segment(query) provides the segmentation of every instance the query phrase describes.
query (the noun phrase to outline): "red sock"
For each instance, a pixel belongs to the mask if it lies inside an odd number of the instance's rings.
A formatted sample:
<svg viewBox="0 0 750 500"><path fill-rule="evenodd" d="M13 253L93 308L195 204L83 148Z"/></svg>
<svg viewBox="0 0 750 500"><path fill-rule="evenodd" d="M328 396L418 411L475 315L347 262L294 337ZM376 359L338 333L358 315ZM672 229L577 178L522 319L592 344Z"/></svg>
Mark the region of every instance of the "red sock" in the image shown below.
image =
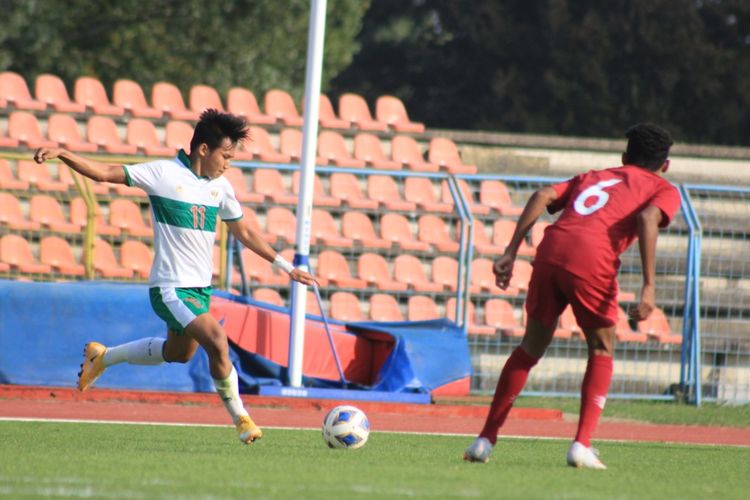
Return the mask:
<svg viewBox="0 0 750 500"><path fill-rule="evenodd" d="M580 411L578 429L575 440L590 448L590 440L597 426L601 414L604 408L613 371L613 357L602 355L594 355L589 357L585 374L582 382Z"/></svg>
<svg viewBox="0 0 750 500"><path fill-rule="evenodd" d="M539 361L527 353L519 346L512 353L506 362L500 376L486 422L479 436L486 438L494 445L497 440L498 431L505 421L510 410L516 398L522 390L527 380L529 371Z"/></svg>

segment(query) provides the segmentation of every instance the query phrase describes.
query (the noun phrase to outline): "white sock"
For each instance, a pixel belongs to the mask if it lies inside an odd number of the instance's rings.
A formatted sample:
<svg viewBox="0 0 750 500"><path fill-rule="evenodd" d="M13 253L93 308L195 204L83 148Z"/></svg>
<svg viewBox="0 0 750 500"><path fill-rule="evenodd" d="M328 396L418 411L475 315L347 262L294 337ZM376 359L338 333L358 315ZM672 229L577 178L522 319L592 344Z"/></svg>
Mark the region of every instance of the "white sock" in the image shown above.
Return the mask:
<svg viewBox="0 0 750 500"><path fill-rule="evenodd" d="M128 343L112 347L108 347L104 357L104 365L108 367L117 364L126 362L130 364L139 365L157 365L165 362L162 353L163 346L166 339L159 337L152 337L148 338L144 338Z"/></svg>
<svg viewBox="0 0 750 500"><path fill-rule="evenodd" d="M232 422L236 423L240 416L245 416L249 414L245 409L241 400L239 391L238 375L233 365L229 376L223 380L219 379L213 379L217 392L221 398L226 409L232 418Z"/></svg>

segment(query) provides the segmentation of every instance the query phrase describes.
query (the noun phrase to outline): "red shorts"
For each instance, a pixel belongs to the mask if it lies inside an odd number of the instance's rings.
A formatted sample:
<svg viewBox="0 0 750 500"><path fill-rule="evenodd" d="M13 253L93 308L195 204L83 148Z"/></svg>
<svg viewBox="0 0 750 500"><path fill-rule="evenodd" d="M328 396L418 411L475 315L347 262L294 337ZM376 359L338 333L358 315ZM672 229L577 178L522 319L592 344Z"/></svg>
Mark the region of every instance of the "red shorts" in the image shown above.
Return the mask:
<svg viewBox="0 0 750 500"><path fill-rule="evenodd" d="M599 280L594 281L581 278L568 272L559 266L542 262L534 262L525 306L528 317L537 320L543 325L550 327L556 326L558 318L569 303L570 304L578 324L583 329L603 328L616 325L618 318L618 285L615 278L607 282Z"/></svg>

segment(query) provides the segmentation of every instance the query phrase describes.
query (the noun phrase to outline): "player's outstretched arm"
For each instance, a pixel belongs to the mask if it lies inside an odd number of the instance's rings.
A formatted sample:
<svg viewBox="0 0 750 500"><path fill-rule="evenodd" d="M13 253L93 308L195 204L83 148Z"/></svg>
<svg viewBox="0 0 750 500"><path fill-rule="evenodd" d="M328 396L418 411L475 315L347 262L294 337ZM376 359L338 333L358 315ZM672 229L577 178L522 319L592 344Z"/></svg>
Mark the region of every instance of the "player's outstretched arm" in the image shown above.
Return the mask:
<svg viewBox="0 0 750 500"><path fill-rule="evenodd" d="M41 164L48 160L58 158L64 163L77 172L93 180L100 182L106 182L124 184L126 183L126 176L122 165L107 164L88 159L61 148L40 148L35 152L34 159L36 163Z"/></svg>
<svg viewBox="0 0 750 500"><path fill-rule="evenodd" d="M280 256L267 242L242 219L233 221L225 221L232 235L236 238L246 247L289 274L290 278L306 285L311 286L317 283L313 275L300 269L293 268L291 264Z"/></svg>
<svg viewBox="0 0 750 500"><path fill-rule="evenodd" d="M629 311L631 318L636 321L643 321L649 316L655 307L655 277L656 243L660 224L663 216L661 210L655 206L650 205L637 215L637 229L642 267L643 283L639 305Z"/></svg>

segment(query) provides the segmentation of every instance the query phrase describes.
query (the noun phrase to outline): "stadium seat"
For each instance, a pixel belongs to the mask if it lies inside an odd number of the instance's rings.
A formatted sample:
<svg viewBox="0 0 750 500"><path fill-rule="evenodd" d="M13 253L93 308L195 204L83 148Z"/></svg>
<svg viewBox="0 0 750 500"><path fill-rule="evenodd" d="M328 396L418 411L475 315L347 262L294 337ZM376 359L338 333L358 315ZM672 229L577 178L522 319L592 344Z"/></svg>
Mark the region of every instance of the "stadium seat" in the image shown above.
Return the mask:
<svg viewBox="0 0 750 500"><path fill-rule="evenodd" d="M403 215L392 213L382 215L380 228L382 238L388 240L397 245L401 249L409 251L427 252L431 250L431 246L427 243L415 239L412 233L409 221Z"/></svg>
<svg viewBox="0 0 750 500"><path fill-rule="evenodd" d="M332 319L345 322L355 322L364 320L361 306L356 296L349 292L338 291L332 294L330 298L330 315Z"/></svg>
<svg viewBox="0 0 750 500"><path fill-rule="evenodd" d="M664 311L660 308L656 307L645 321L638 322L637 327L639 333L646 334L649 340L655 340L663 344L682 344L682 334L673 332Z"/></svg>
<svg viewBox="0 0 750 500"><path fill-rule="evenodd" d="M405 167L411 170L421 172L438 172L440 167L436 164L431 162L425 161L424 157L419 145L412 137L399 135L392 138L391 143L391 156L393 160L401 164Z"/></svg>
<svg viewBox="0 0 750 500"><path fill-rule="evenodd" d="M532 228L530 233L531 245L535 250L542 241L546 228L552 224L544 221L537 221Z"/></svg>
<svg viewBox="0 0 750 500"><path fill-rule="evenodd" d="M415 295L408 298L407 315L408 321L423 321L441 318L440 313L437 305L432 298L427 296Z"/></svg>
<svg viewBox="0 0 750 500"><path fill-rule="evenodd" d="M347 148L343 137L336 131L325 130L319 133L317 148L318 146L318 156L328 164L344 167L357 168L361 168L366 166L364 161L352 157Z"/></svg>
<svg viewBox="0 0 750 500"><path fill-rule="evenodd" d="M254 300L281 307L287 306L278 291L268 288L256 288L253 292L252 296Z"/></svg>
<svg viewBox="0 0 750 500"><path fill-rule="evenodd" d="M366 281L368 287L391 291L405 291L409 288L407 284L396 281L392 278L388 268L388 264L383 256L372 253L364 253L359 257L357 267L358 271L357 275L361 279Z"/></svg>
<svg viewBox="0 0 750 500"><path fill-rule="evenodd" d="M87 110L85 105L72 101L69 95L63 80L57 76L50 74L42 74L36 77L35 86L35 94L36 100L45 103L56 112L61 113L83 113Z"/></svg>
<svg viewBox="0 0 750 500"><path fill-rule="evenodd" d="M97 145L83 140L79 131L77 122L72 116L58 113L52 115L48 118L47 129L47 134L50 140L55 141L64 147L72 151L77 152L91 153L97 151L98 147Z"/></svg>
<svg viewBox="0 0 750 500"><path fill-rule="evenodd" d="M376 119L380 122L385 123L397 133L415 133L419 134L423 133L425 129L425 124L418 122L412 122L409 118L405 107L402 101L397 97L389 95L384 95L377 98L376 103Z"/></svg>
<svg viewBox="0 0 750 500"><path fill-rule="evenodd" d="M369 175L367 178L367 190L369 198L376 201L385 208L390 211L415 211L417 207L416 203L409 201L403 199L398 185L395 179L388 175Z"/></svg>
<svg viewBox="0 0 750 500"><path fill-rule="evenodd" d="M343 237L337 228L336 223L332 215L327 211L319 209L313 209L312 216L311 232L310 233L312 241L327 246L351 248L354 244L353 240L349 238Z"/></svg>
<svg viewBox="0 0 750 500"><path fill-rule="evenodd" d="M199 119L199 113L189 109L186 106L181 92L175 85L167 82L156 82L152 88L152 96L151 101L153 107L162 111L170 118L174 120L178 120L195 121Z"/></svg>
<svg viewBox="0 0 750 500"><path fill-rule="evenodd" d="M104 240L97 238L94 243L93 265L96 272L104 278L124 278L129 279L134 277L134 273L133 269L126 268L120 265L116 259L114 250L109 243Z"/></svg>
<svg viewBox="0 0 750 500"><path fill-rule="evenodd" d="M452 174L475 174L478 168L474 165L465 164L461 158L455 143L451 139L442 137L436 137L430 140L428 151L428 158L431 163L437 164L443 169Z"/></svg>
<svg viewBox="0 0 750 500"><path fill-rule="evenodd" d="M268 131L263 128L251 125L250 130L249 138L244 141L243 148L252 154L254 158L264 162L275 163L291 163L291 156L276 151L272 143Z"/></svg>
<svg viewBox="0 0 750 500"><path fill-rule="evenodd" d="M333 250L324 250L318 254L317 271L317 275L338 287L347 288L367 288L367 283L365 280L353 277L349 269L349 265L344 256L338 252Z"/></svg>
<svg viewBox="0 0 750 500"><path fill-rule="evenodd" d="M280 134L280 152L289 157L293 163L298 163L301 161L303 138L302 131L297 129L283 129Z"/></svg>
<svg viewBox="0 0 750 500"><path fill-rule="evenodd" d="M259 255L247 248L243 248L241 252L244 270L248 278L265 285L274 286L282 286L289 284L289 276L273 268L272 264Z"/></svg>
<svg viewBox="0 0 750 500"><path fill-rule="evenodd" d="M492 243L503 250L507 247L511 240L516 227L516 222L508 219L497 219L493 225L493 236ZM517 253L520 256L530 256L532 257L536 255L536 249L528 245L526 241L522 240Z"/></svg>
<svg viewBox="0 0 750 500"><path fill-rule="evenodd" d="M65 182L61 180L56 180L51 176L49 164L38 164L32 160L17 160L17 171L19 180L27 182L38 190L43 191L65 192L69 190L69 185ZM60 173L63 169L58 166L53 164L55 169Z"/></svg>
<svg viewBox="0 0 750 500"><path fill-rule="evenodd" d="M52 231L77 234L82 232L83 226L67 221L62 208L56 199L47 195L35 195L31 197L29 204L29 218Z"/></svg>
<svg viewBox="0 0 750 500"><path fill-rule="evenodd" d="M18 230L22 231L31 230L37 230L41 228L40 222L29 220L24 216L20 202L13 194L0 191L0 224L7 227L12 230Z"/></svg>
<svg viewBox="0 0 750 500"><path fill-rule="evenodd" d="M365 162L367 166L371 166L377 169L390 170L400 170L402 167L401 163L395 161L388 158L384 152L379 138L373 134L367 133L358 133L354 139L354 158Z"/></svg>
<svg viewBox="0 0 750 500"><path fill-rule="evenodd" d="M274 117L276 121L286 126L299 127L303 126L303 119L298 110L290 94L280 89L271 89L265 93L264 100L264 108L267 115Z"/></svg>
<svg viewBox="0 0 750 500"><path fill-rule="evenodd" d="M135 240L128 240L123 242L120 248L121 263L123 267L133 270L134 274L144 280L149 278L150 271L153 259L153 255L151 249L143 242Z"/></svg>
<svg viewBox="0 0 750 500"><path fill-rule="evenodd" d="M88 142L96 144L110 154L116 154L135 155L138 150L137 146L123 143L120 137L120 133L115 123L111 118L102 116L93 116L88 120L87 129L87 134Z"/></svg>
<svg viewBox="0 0 750 500"><path fill-rule="evenodd" d="M177 153L174 149L162 144L160 140L155 126L153 122L139 118L134 118L129 121L127 126L126 141L129 144L135 146L147 156L172 157Z"/></svg>
<svg viewBox="0 0 750 500"><path fill-rule="evenodd" d="M39 123L34 115L25 111L15 111L10 114L8 121L8 133L11 138L17 140L19 144L24 145L30 149L36 149L42 147L46 147L53 148L58 146L57 142L47 139L43 137Z"/></svg>
<svg viewBox="0 0 750 500"><path fill-rule="evenodd" d="M391 246L391 241L378 237L376 233L372 222L367 214L357 211L348 211L343 214L342 219L342 233L344 237L353 240L356 245L360 245L367 248L389 249Z"/></svg>
<svg viewBox="0 0 750 500"><path fill-rule="evenodd" d="M523 212L523 207L515 206L512 201L507 187L502 181L496 180L483 180L480 184L480 203L493 209L505 216L518 216Z"/></svg>
<svg viewBox="0 0 750 500"><path fill-rule="evenodd" d="M487 325L482 322L478 316L475 305L470 301L466 303L467 311L466 317L467 319L467 332L472 335L496 335L496 329L492 326ZM456 318L456 297L450 297L446 303L446 317L457 323Z"/></svg>
<svg viewBox="0 0 750 500"><path fill-rule="evenodd" d="M125 199L115 199L110 202L109 209L109 221L110 225L131 236L138 237L153 237L153 230L144 220L141 209L135 202Z"/></svg>
<svg viewBox="0 0 750 500"><path fill-rule="evenodd" d="M256 232L268 243L272 245L275 244L278 239L276 235L264 230L260 223L256 214L252 208L246 206L242 206L243 218L250 228Z"/></svg>
<svg viewBox="0 0 750 500"><path fill-rule="evenodd" d="M285 185L284 179L279 171L275 169L258 168L253 170L253 177L252 179L253 187L252 191L262 195L267 199L277 204L296 205L298 200L297 196L288 191Z"/></svg>
<svg viewBox="0 0 750 500"><path fill-rule="evenodd" d="M322 316L321 310L314 292L308 290L306 293L306 304L305 302L306 315Z"/></svg>
<svg viewBox="0 0 750 500"><path fill-rule="evenodd" d="M181 149L187 152L190 152L190 144L193 133L193 128L189 123L182 121L172 120L167 123L165 130L165 145L170 148L176 151Z"/></svg>
<svg viewBox="0 0 750 500"><path fill-rule="evenodd" d="M510 286L515 288L522 292L528 292L528 287L533 269L531 264L529 261L517 259L514 264L512 277L510 281Z"/></svg>
<svg viewBox="0 0 750 500"><path fill-rule="evenodd" d="M627 313L625 312L623 308L618 306L618 321L614 328L616 328L615 332L616 338L618 342L630 342L643 343L647 342L648 338L647 334L645 333L633 331L630 325Z"/></svg>
<svg viewBox="0 0 750 500"><path fill-rule="evenodd" d="M44 111L47 106L46 102L40 101L32 98L28 87L23 77L16 73L10 71L0 72L0 95L6 102L10 104L16 109L34 111Z"/></svg>
<svg viewBox="0 0 750 500"><path fill-rule="evenodd" d="M13 149L17 148L19 144L18 140L9 136L5 124L0 123L0 148L4 148ZM0 104L2 104L2 100L0 97Z"/></svg>
<svg viewBox="0 0 750 500"><path fill-rule="evenodd" d="M113 91L113 103L124 108L127 113L139 118L145 118L158 119L162 117L164 113L163 110L151 107L147 102L142 88L137 82L125 79L120 79L114 82Z"/></svg>
<svg viewBox="0 0 750 500"><path fill-rule="evenodd" d="M115 105L111 103L108 97L104 86L101 81L93 77L88 77L84 76L77 79L74 86L74 96L75 102L85 105L87 109L97 115L123 116L126 110L121 106Z"/></svg>
<svg viewBox="0 0 750 500"><path fill-rule="evenodd" d="M457 260L448 256L437 256L432 263L432 281L442 286L443 290L456 292L457 286L459 266Z"/></svg>
<svg viewBox="0 0 750 500"><path fill-rule="evenodd" d="M477 204L474 199L473 191L465 180L461 179L457 179L457 183L466 202L467 203L472 214L483 215L488 215L490 212L490 208L484 205ZM450 205L454 205L454 199L447 181L443 180L441 183L441 201Z"/></svg>
<svg viewBox="0 0 750 500"><path fill-rule="evenodd" d="M261 193L250 191L247 186L246 177L242 169L235 167L230 167L224 171L223 175L231 184L236 196L237 200L243 203L263 203L265 196ZM257 173L257 170L252 171Z"/></svg>
<svg viewBox="0 0 750 500"><path fill-rule="evenodd" d="M450 213L454 211L454 205L440 201L436 195L433 184L432 179L425 177L407 177L404 181L404 192L406 200L415 203L422 210L430 212Z"/></svg>
<svg viewBox="0 0 750 500"><path fill-rule="evenodd" d="M328 195L326 192L321 179L319 176L315 175L313 182L313 203L315 206L334 207L338 207L342 204L339 198ZM295 170L292 175L292 190L295 197L298 197L300 192L300 185L301 173L299 170Z"/></svg>
<svg viewBox="0 0 750 500"><path fill-rule="evenodd" d="M85 182L91 193L98 195L103 195L109 193L109 187L114 185L115 189L121 187L126 187L128 186L118 184L116 185L105 183L96 182L77 173L75 174L81 182ZM75 182L73 178L73 174L68 166L62 163L58 163L57 165L59 181L69 187L68 190L77 190ZM145 192L139 190L144 195L145 197ZM128 188L131 189L138 189L136 188Z"/></svg>
<svg viewBox="0 0 750 500"><path fill-rule="evenodd" d="M319 120L321 127L325 128L344 129L348 129L350 125L348 121L340 118L336 116L333 106L329 98L325 94L321 94L319 102Z"/></svg>
<svg viewBox="0 0 750 500"><path fill-rule="evenodd" d="M86 273L84 266L78 262L68 241L62 238L55 236L46 236L40 240L40 261L41 263L50 265L54 272L65 275L76 276L82 276Z"/></svg>
<svg viewBox="0 0 750 500"><path fill-rule="evenodd" d="M371 320L385 322L398 322L405 321L397 300L392 295L379 293L377 294L373 294L370 298L370 307L369 316Z"/></svg>
<svg viewBox="0 0 750 500"><path fill-rule="evenodd" d="M218 92L214 87L207 85L200 84L191 86L189 94L189 106L191 110L199 114L200 114L207 109L215 109L219 111L224 111L224 107L220 96Z"/></svg>
<svg viewBox="0 0 750 500"><path fill-rule="evenodd" d="M378 202L365 197L360 187L358 179L355 175L350 173L337 172L332 174L329 179L331 192L348 207L355 209L374 210L378 208Z"/></svg>
<svg viewBox="0 0 750 500"><path fill-rule="evenodd" d="M418 218L418 239L431 245L441 252L458 252L459 248L459 243L451 238L449 228L444 219L434 215L427 214Z"/></svg>
<svg viewBox="0 0 750 500"><path fill-rule="evenodd" d="M70 221L75 224L85 229L88 222L87 217L88 209L83 198L76 197L71 200L69 208L70 214ZM96 210L97 212L94 221L96 234L100 236L119 236L121 232L120 228L107 224L105 218L102 214L101 206L97 205Z"/></svg>
<svg viewBox="0 0 750 500"><path fill-rule="evenodd" d="M509 302L503 299L495 298L487 300L484 305L484 323L500 331L503 336L510 337L524 337L525 329L516 318L513 307Z"/></svg>
<svg viewBox="0 0 750 500"><path fill-rule="evenodd" d="M49 273L53 270L50 265L39 262L34 255L30 244L24 237L12 234L8 234L0 238L0 262L7 264L12 269L22 273L45 274Z"/></svg>
<svg viewBox="0 0 750 500"><path fill-rule="evenodd" d="M394 262L394 279L399 282L407 284L408 287L419 292L440 292L444 289L442 284L432 282L428 279L423 267L422 261L414 255L406 254L397 256Z"/></svg>
<svg viewBox="0 0 750 500"><path fill-rule="evenodd" d="M554 333L554 337L559 338L568 339L576 337L583 338L583 332L580 326L578 325L571 306L568 305L560 316L558 326Z"/></svg>
<svg viewBox="0 0 750 500"><path fill-rule="evenodd" d="M282 207L272 207L267 210L266 221L267 231L283 239L290 244L296 244L296 217L289 209Z"/></svg>
<svg viewBox="0 0 750 500"><path fill-rule="evenodd" d="M4 158L0 158L0 191L9 190L25 191L29 189L30 182L18 179L14 174L8 161Z"/></svg>
<svg viewBox="0 0 750 500"><path fill-rule="evenodd" d="M260 125L273 125L276 121L275 117L264 114L260 109L256 98L251 90L241 87L233 87L229 89L227 96L227 109L229 112L239 116L245 117L249 123Z"/></svg>
<svg viewBox="0 0 750 500"><path fill-rule="evenodd" d="M339 97L339 117L349 123L351 127L366 131L376 131L385 132L389 129L387 125L374 120L365 99L359 95L351 93L345 93Z"/></svg>
<svg viewBox="0 0 750 500"><path fill-rule="evenodd" d="M474 238L473 243L474 247L479 254L490 255L501 255L506 247L497 245L492 242L487 234L486 229L483 222L478 219L474 219L473 226L474 231L473 232ZM457 223L457 231L459 229Z"/></svg>
<svg viewBox="0 0 750 500"><path fill-rule="evenodd" d="M493 273L493 263L490 259L482 258L476 258L472 263L471 268L470 285L472 293L489 293L493 295L510 296L510 297L518 295L518 289L510 285L505 291L495 285L495 277Z"/></svg>

